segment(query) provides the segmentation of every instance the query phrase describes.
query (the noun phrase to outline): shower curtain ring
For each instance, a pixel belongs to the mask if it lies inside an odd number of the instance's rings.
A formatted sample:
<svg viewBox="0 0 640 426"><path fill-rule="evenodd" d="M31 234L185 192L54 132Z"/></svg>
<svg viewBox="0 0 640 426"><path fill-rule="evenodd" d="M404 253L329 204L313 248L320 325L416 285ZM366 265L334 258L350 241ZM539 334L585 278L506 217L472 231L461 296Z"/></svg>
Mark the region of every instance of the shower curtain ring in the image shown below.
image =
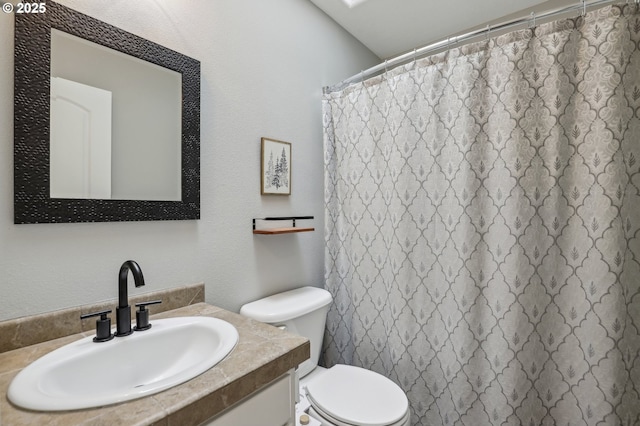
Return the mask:
<svg viewBox="0 0 640 426"><path fill-rule="evenodd" d="M414 48L413 55L413 61L414 65L416 64L417 60L417 48Z"/></svg>
<svg viewBox="0 0 640 426"><path fill-rule="evenodd" d="M531 15L531 21L530 28L535 28L536 24L536 16L535 12L531 12L530 17Z"/></svg>
<svg viewBox="0 0 640 426"><path fill-rule="evenodd" d="M487 25L485 35L485 39L488 40L490 39L491 27L490 25Z"/></svg>
<svg viewBox="0 0 640 426"><path fill-rule="evenodd" d="M586 15L586 0L582 0L582 17L585 17Z"/></svg>

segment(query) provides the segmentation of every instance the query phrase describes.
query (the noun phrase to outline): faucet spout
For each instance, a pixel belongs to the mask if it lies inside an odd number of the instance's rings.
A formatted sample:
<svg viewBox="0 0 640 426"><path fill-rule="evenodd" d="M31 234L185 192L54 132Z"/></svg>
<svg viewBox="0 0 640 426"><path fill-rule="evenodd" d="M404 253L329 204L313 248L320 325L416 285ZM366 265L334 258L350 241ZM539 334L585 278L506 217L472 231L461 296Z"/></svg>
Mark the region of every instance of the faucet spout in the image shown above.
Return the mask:
<svg viewBox="0 0 640 426"><path fill-rule="evenodd" d="M127 288L129 271L132 273L136 287L144 286L145 284L141 268L134 260L128 260L122 264L119 273L118 287L119 291L119 302L118 307L116 310L116 336L125 336L130 334L133 332L131 328L131 310L128 301L128 292Z"/></svg>
<svg viewBox="0 0 640 426"><path fill-rule="evenodd" d="M136 261L128 260L122 264L119 273L119 279L118 283L119 293L119 307L124 307L128 306L128 292L127 288L129 271L131 271L134 278L135 287L140 287L145 285L144 278L140 267Z"/></svg>

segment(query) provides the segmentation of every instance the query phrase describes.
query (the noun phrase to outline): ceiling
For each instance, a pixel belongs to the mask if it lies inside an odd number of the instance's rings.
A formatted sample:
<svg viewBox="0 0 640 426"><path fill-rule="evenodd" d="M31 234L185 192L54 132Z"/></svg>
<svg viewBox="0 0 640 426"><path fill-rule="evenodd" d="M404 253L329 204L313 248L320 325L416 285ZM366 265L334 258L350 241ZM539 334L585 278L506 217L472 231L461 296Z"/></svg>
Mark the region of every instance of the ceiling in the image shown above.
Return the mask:
<svg viewBox="0 0 640 426"><path fill-rule="evenodd" d="M578 4L581 0L310 0L382 59L388 59L426 45L475 29L497 24L506 20L528 16L533 11L538 13L568 5ZM351 7L346 4L351 3Z"/></svg>

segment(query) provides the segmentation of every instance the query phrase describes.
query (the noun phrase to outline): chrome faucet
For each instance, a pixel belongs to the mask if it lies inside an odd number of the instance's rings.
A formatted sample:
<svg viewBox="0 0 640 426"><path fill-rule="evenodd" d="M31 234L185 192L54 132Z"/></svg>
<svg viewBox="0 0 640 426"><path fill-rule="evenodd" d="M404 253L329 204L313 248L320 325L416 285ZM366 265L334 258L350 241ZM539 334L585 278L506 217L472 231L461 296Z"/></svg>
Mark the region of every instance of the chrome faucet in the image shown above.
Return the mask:
<svg viewBox="0 0 640 426"><path fill-rule="evenodd" d="M127 284L129 271L133 274L136 287L145 286L144 279L140 266L134 260L128 260L122 264L119 273L119 279L118 283L119 293L119 304L116 310L116 331L115 336L125 336L130 335L133 331L131 327L131 309L128 300Z"/></svg>

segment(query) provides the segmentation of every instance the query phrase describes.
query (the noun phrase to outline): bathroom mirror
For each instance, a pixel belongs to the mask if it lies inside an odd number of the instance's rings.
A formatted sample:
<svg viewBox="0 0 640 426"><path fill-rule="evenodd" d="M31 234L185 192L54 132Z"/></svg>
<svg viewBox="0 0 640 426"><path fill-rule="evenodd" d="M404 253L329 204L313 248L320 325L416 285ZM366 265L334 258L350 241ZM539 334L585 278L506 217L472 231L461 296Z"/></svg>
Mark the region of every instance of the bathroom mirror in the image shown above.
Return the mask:
<svg viewBox="0 0 640 426"><path fill-rule="evenodd" d="M56 3L48 1L46 14L16 14L15 38L14 163L14 223L33 223L199 219L200 65L198 61ZM76 102L78 92L96 106L88 109ZM84 143L91 127L101 142ZM77 120L76 117L93 117L88 121ZM61 126L61 116L67 120Z"/></svg>
<svg viewBox="0 0 640 426"><path fill-rule="evenodd" d="M50 198L82 198L173 201L181 201L181 130L182 74L52 28L51 33L50 166Z"/></svg>

